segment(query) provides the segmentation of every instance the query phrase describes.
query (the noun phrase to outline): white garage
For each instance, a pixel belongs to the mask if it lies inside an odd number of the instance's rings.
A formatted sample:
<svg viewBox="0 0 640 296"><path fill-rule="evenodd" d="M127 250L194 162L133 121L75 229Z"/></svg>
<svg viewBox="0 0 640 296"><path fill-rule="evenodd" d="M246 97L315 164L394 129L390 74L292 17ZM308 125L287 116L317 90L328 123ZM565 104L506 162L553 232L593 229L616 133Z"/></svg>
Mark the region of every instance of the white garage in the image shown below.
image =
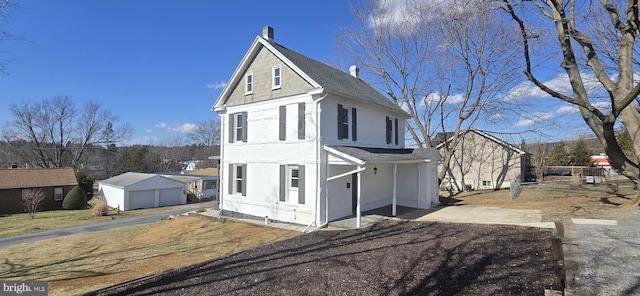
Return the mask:
<svg viewBox="0 0 640 296"><path fill-rule="evenodd" d="M185 183L156 174L147 174L130 172L98 182L99 186L99 193L102 199L106 200L107 204L111 207L118 208L121 210L128 210L166 206L185 204L187 200Z"/></svg>

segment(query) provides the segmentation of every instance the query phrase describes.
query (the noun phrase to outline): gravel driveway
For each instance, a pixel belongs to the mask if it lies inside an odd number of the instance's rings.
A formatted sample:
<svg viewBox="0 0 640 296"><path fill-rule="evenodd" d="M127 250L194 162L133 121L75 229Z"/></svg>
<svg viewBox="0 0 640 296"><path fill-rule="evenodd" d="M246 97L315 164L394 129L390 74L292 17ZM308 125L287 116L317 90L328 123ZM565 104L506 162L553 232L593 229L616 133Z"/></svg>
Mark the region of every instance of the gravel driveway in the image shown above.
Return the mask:
<svg viewBox="0 0 640 296"><path fill-rule="evenodd" d="M402 221L384 221L366 228L341 231L320 231L271 244L187 268L167 272L157 276L140 280L97 292L96 295L340 295L544 295L544 289L560 290L560 268L552 254L550 240L555 234L550 231L529 227Z"/></svg>
<svg viewBox="0 0 640 296"><path fill-rule="evenodd" d="M586 276L582 283L583 291L588 295L640 295L640 209L633 209L617 211L592 217L595 218L616 220L618 225L597 225L575 224L579 242L579 249L585 264Z"/></svg>

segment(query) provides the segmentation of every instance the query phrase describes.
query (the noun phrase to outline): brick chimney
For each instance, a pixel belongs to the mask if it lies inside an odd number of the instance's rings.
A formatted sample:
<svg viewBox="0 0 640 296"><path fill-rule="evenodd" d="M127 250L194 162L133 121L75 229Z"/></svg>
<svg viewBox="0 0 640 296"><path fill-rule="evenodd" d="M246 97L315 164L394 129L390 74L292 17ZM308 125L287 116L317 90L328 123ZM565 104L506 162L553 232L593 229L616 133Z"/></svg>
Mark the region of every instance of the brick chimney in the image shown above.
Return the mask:
<svg viewBox="0 0 640 296"><path fill-rule="evenodd" d="M349 69L350 73L350 75L356 78L359 78L359 69L356 65L352 65Z"/></svg>
<svg viewBox="0 0 640 296"><path fill-rule="evenodd" d="M274 41L274 30L272 27L266 26L265 26L262 31L262 37L268 41Z"/></svg>

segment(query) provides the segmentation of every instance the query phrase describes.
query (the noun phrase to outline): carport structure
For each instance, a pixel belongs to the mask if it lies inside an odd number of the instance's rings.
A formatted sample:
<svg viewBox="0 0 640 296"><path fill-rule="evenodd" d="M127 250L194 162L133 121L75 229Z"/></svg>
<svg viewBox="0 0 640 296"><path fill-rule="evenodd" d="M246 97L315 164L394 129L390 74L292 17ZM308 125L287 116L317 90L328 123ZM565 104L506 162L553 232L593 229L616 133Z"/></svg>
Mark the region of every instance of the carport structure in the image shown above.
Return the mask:
<svg viewBox="0 0 640 296"><path fill-rule="evenodd" d="M156 174L149 174L128 172L124 174L117 176L98 182L100 197L105 200L110 207L118 208L121 210L128 210L186 204L186 192L185 183Z"/></svg>
<svg viewBox="0 0 640 296"><path fill-rule="evenodd" d="M396 215L397 205L420 209L427 209L439 202L437 176L437 167L441 157L434 148L416 149L396 149L341 146L323 146L327 156L326 168L327 176L325 183L326 220L331 221L352 215L356 217L356 227L361 227L361 215L363 211L367 211L391 205L392 216Z"/></svg>

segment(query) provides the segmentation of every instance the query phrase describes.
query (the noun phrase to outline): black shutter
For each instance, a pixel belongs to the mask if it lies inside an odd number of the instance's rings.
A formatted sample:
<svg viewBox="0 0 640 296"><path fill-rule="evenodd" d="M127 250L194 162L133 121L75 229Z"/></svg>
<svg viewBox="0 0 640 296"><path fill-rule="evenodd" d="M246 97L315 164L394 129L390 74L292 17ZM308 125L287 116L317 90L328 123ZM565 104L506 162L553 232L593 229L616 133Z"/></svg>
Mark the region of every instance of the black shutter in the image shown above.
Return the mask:
<svg viewBox="0 0 640 296"><path fill-rule="evenodd" d="M305 139L305 103L299 103L298 106L298 139Z"/></svg>
<svg viewBox="0 0 640 296"><path fill-rule="evenodd" d="M242 164L242 174L243 172L242 179L242 196L246 196L247 192L247 177L248 173L247 170L247 166L246 164Z"/></svg>
<svg viewBox="0 0 640 296"><path fill-rule="evenodd" d="M298 187L298 203L301 204L305 204L305 166L303 165L299 165L299 173L298 178L299 176Z"/></svg>
<svg viewBox="0 0 640 296"><path fill-rule="evenodd" d="M344 138L343 131L343 123L342 119L343 115L343 106L340 104L338 104L337 109L337 135L338 139L342 139Z"/></svg>
<svg viewBox="0 0 640 296"><path fill-rule="evenodd" d="M352 108L352 139L353 141L357 141L357 115L356 108Z"/></svg>
<svg viewBox="0 0 640 296"><path fill-rule="evenodd" d="M247 122L247 112L242 112L243 125L242 128L243 129L242 134L242 140L243 142L247 142L247 127L248 129Z"/></svg>
<svg viewBox="0 0 640 296"><path fill-rule="evenodd" d="M235 129L234 124L234 119L235 115L233 113L229 113L231 114L228 114L229 118L228 122L229 126L229 130L228 141L229 143L233 143L234 142L235 132L234 134Z"/></svg>
<svg viewBox="0 0 640 296"><path fill-rule="evenodd" d="M279 140L284 141L282 140L286 140L286 106L280 106L279 109Z"/></svg>
<svg viewBox="0 0 640 296"><path fill-rule="evenodd" d="M279 201L283 201L282 202L286 201L287 177L286 165L280 165L280 169L279 178L280 176L279 185Z"/></svg>
<svg viewBox="0 0 640 296"><path fill-rule="evenodd" d="M387 115L386 120L386 143L389 144L391 143L392 125L392 121L391 120Z"/></svg>
<svg viewBox="0 0 640 296"><path fill-rule="evenodd" d="M399 134L399 130L398 119L396 119L398 118L394 119L395 129L395 145L398 145Z"/></svg>
<svg viewBox="0 0 640 296"><path fill-rule="evenodd" d="M233 191L234 177L234 166L233 164L229 164L229 169L227 175L229 181L228 184L228 192L230 195L234 193Z"/></svg>

